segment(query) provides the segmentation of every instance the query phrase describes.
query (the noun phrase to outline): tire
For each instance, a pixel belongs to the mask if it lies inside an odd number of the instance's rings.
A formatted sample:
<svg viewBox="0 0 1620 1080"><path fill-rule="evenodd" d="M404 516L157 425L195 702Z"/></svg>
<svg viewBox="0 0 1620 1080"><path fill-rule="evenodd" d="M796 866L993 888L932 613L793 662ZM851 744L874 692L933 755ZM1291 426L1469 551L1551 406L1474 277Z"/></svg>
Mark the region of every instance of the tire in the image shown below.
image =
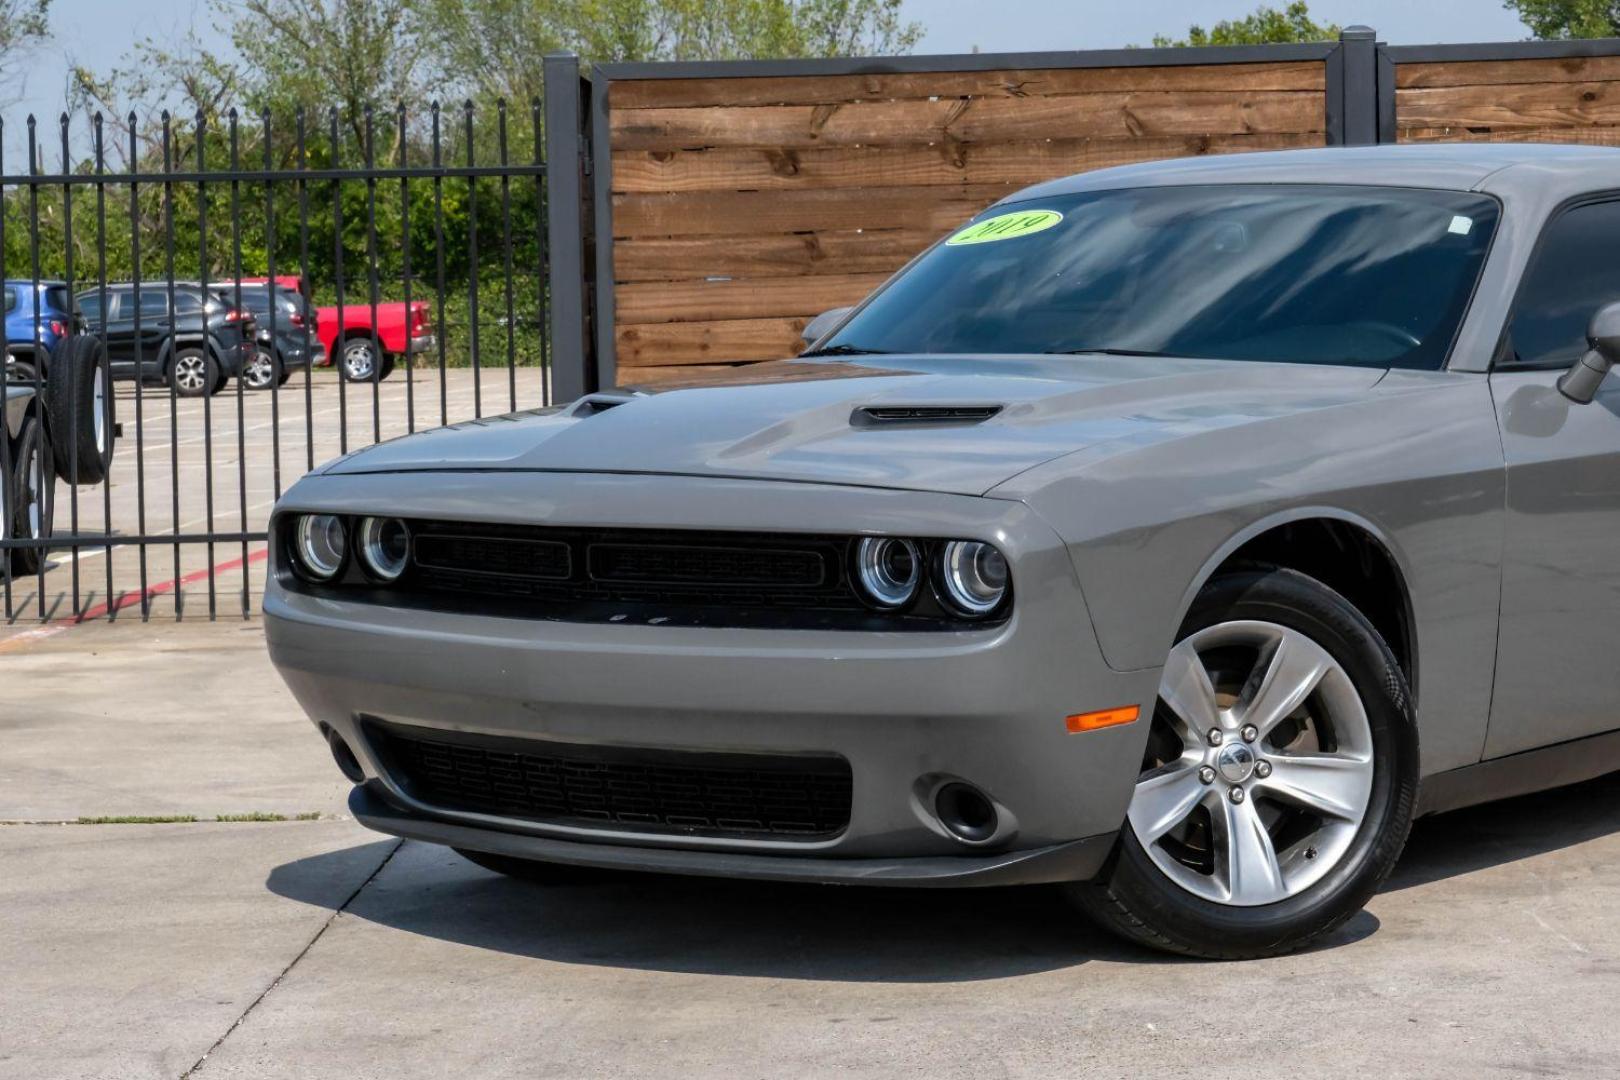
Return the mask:
<svg viewBox="0 0 1620 1080"><path fill-rule="evenodd" d="M286 382L286 372L272 350L256 347L244 368L239 378L244 387L250 390L269 390L272 385L279 386Z"/></svg>
<svg viewBox="0 0 1620 1080"><path fill-rule="evenodd" d="M285 367L281 367L278 373L276 383L277 386L285 386L287 382L291 379L293 372Z"/></svg>
<svg viewBox="0 0 1620 1080"><path fill-rule="evenodd" d="M616 876L613 871L546 862L456 848L455 852L477 866L514 879L537 884L550 885L580 884L608 880Z"/></svg>
<svg viewBox="0 0 1620 1080"><path fill-rule="evenodd" d="M225 381L214 358L203 349L195 347L178 349L168 365L167 381L176 394L181 397L194 398L216 393Z"/></svg>
<svg viewBox="0 0 1620 1080"><path fill-rule="evenodd" d="M340 348L338 360L344 379L350 382L373 382L373 366L377 364L380 368L375 377L379 381L385 379L391 374L394 366L394 357L384 352L379 342L370 337L357 336L346 338Z"/></svg>
<svg viewBox="0 0 1620 1080"><path fill-rule="evenodd" d="M37 416L24 422L12 461L12 475L6 479L8 494L2 503L10 509L9 529L3 535L23 539L44 540L52 535L55 475L53 452L46 427ZM37 574L47 561L48 554L45 548L13 548L10 554L12 573L19 575Z"/></svg>
<svg viewBox="0 0 1620 1080"><path fill-rule="evenodd" d="M47 372L45 404L52 428L56 474L74 485L100 484L109 474L116 446L116 414L110 367L102 342L97 336L76 334L63 338L53 350Z"/></svg>
<svg viewBox="0 0 1620 1080"><path fill-rule="evenodd" d="M1418 737L1406 681L1393 653L1367 619L1340 595L1314 579L1291 570L1256 566L1213 580L1196 599L1170 654L1131 809L1110 863L1095 881L1065 887L1070 897L1102 925L1133 941L1171 952L1213 959L1249 959L1296 951L1342 925L1362 908L1393 868L1404 846L1414 811L1419 775ZM1214 725L1224 733L1216 741L1199 735ZM1244 730L1252 720L1261 734Z"/></svg>

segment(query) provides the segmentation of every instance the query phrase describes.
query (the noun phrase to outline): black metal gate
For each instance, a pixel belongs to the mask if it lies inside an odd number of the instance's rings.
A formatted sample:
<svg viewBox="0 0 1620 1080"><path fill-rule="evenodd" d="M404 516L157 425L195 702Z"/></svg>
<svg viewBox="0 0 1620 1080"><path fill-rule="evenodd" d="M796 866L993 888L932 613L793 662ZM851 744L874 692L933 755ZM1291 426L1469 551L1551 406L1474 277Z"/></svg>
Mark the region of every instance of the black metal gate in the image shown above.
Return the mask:
<svg viewBox="0 0 1620 1080"><path fill-rule="evenodd" d="M62 117L48 138L27 118L27 164L19 170L0 158L0 251L5 257L7 359L0 377L0 493L0 605L5 621L252 612L270 507L288 484L326 459L401 433L552 402L543 118L538 101L523 109L394 111L356 116L217 118ZM80 459L96 414L111 422L112 460L103 479ZM75 408L78 394L111 408Z"/></svg>

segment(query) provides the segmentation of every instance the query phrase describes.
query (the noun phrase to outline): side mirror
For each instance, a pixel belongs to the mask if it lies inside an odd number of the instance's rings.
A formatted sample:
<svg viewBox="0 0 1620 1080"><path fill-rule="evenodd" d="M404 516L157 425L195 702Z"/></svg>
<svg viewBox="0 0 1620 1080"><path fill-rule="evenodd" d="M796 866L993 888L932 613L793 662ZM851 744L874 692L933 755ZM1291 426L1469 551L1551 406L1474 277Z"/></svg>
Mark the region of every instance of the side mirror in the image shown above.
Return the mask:
<svg viewBox="0 0 1620 1080"><path fill-rule="evenodd" d="M1587 333L1589 349L1557 382L1558 390L1571 401L1581 404L1589 403L1595 398L1600 386L1612 367L1620 361L1620 303L1611 303L1601 308L1592 316Z"/></svg>
<svg viewBox="0 0 1620 1080"><path fill-rule="evenodd" d="M818 340L831 330L851 312L854 308L847 306L828 310L818 315L808 323L801 333L803 344L807 347Z"/></svg>

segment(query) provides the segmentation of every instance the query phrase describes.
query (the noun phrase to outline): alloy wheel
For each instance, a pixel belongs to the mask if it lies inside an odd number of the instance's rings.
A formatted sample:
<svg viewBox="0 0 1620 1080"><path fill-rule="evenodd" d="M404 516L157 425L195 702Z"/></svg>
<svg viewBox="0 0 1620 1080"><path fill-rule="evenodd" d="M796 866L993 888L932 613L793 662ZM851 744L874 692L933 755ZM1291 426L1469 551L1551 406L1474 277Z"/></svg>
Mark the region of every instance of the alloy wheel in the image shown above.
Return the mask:
<svg viewBox="0 0 1620 1080"><path fill-rule="evenodd" d="M1276 903L1309 888L1345 856L1368 809L1374 778L1373 741L1366 711L1351 678L1327 650L1300 631L1266 621L1233 621L1214 624L1187 637L1172 649L1163 674L1147 753L1128 814L1132 831L1157 868L1177 885L1207 901L1244 907Z"/></svg>
<svg viewBox="0 0 1620 1080"><path fill-rule="evenodd" d="M269 388L275 380L275 361L268 351L259 348L253 354L244 372L244 380L251 389L259 390Z"/></svg>
<svg viewBox="0 0 1620 1080"><path fill-rule="evenodd" d="M207 385L207 366L205 358L199 355L186 355L178 358L175 363L174 374L176 385L186 391L201 392Z"/></svg>

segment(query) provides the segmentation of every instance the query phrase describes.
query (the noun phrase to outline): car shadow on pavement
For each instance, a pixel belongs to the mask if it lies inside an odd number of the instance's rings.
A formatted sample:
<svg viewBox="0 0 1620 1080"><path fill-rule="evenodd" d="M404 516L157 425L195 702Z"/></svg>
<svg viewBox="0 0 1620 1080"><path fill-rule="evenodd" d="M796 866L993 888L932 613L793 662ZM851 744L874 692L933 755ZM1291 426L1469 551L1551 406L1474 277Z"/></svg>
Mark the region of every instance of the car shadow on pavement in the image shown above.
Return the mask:
<svg viewBox="0 0 1620 1080"><path fill-rule="evenodd" d="M432 844L406 843L344 910L347 915L438 940L564 963L663 971L836 981L935 982L977 981L1073 967L1092 960L1158 964L1183 961L1121 942L1091 924L1050 887L918 890L804 885L618 873L566 885L545 886L505 879ZM1503 865L1620 832L1619 774L1575 786L1423 819L1415 825L1405 854L1383 891L1397 891ZM354 859L353 849L294 860L271 870L268 890L305 903L329 906L334 865ZM1334 949L1377 933L1379 920L1365 910L1314 948ZM381 840L365 846L381 864L396 841Z"/></svg>
<svg viewBox="0 0 1620 1080"><path fill-rule="evenodd" d="M548 886L510 880L474 866L446 848L407 842L370 885L353 898L344 914L401 930L483 949L565 963L673 972L832 981L968 982L1071 968L1093 960L1154 964L1190 962L1124 943L1094 926L1050 886L973 889L900 889L790 884L627 873L604 874L587 882ZM323 863L353 857L353 850L313 856L274 868L266 884L273 893L313 904L330 902L318 884L331 876ZM1319 947L1337 947L1377 932L1377 918L1364 911ZM392 842L374 844L380 862Z"/></svg>
<svg viewBox="0 0 1620 1080"><path fill-rule="evenodd" d="M1422 885L1559 850L1620 832L1620 772L1579 784L1420 819L1414 824L1404 856L1382 891L1389 892Z"/></svg>

